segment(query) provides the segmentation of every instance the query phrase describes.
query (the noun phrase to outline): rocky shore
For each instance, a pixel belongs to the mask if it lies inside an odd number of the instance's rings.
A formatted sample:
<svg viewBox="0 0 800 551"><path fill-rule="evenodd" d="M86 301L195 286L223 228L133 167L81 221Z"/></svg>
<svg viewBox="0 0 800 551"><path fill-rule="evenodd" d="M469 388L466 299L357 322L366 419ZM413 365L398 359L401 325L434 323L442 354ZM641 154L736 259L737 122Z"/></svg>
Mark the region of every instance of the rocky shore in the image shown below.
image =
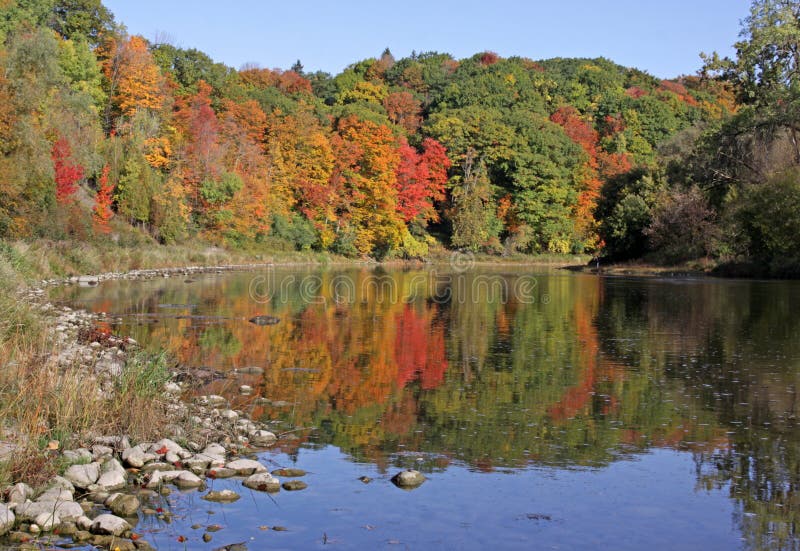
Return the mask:
<svg viewBox="0 0 800 551"><path fill-rule="evenodd" d="M242 411L233 409L225 397L213 394L187 399L198 380L197 374L177 369L158 391L159 402L166 405L169 420L158 439L136 442L127 434L78 434L69 439L80 444L63 450L57 440L47 445L51 460L61 466L59 473L36 487L23 481L0 489L0 547L5 543L16 549L40 549L50 547L88 547L119 550L152 549L144 534L137 533L136 525L151 516L168 523L172 514L160 506L173 490L201 492L201 499L226 504L240 499L239 492L229 489L207 491L211 481L224 478L236 478L244 489L262 492L305 490L307 484L299 479L306 473L299 469L279 469L271 471L257 459L257 453L277 444L281 438L297 438L291 431L277 435ZM66 284L93 285L112 279L145 279L167 277L190 277L195 274L258 269L266 264L154 269L47 280L20 295L46 322L53 346L51 357L41 360L53 364L57 371L78 370L86 388L95 390L104 401L116 400L117 384L138 344L133 339L97 329L111 320L104 314L77 310L47 302L46 287ZM403 471L391 480L399 488L414 489L426 479L416 471ZM0 449L0 462L25 449L24 442L14 441L12 428ZM236 369L230 376L252 375L261 368ZM201 539L211 542L215 529L209 525ZM240 385L239 392L247 395L253 390L247 385Z"/></svg>
<svg viewBox="0 0 800 551"><path fill-rule="evenodd" d="M150 442L132 442L127 434L73 435L83 445L62 451L57 440L49 444L51 458L62 466L63 472L36 488L24 482L3 488L0 497L0 538L18 549L37 549L50 545L68 546L83 545L119 550L152 548L135 529L140 517L150 515L164 519L169 516L158 503L174 489L203 492L202 499L224 503L240 499L233 490L206 491L210 479L238 477L243 487L254 491L277 492L281 490L281 480L256 459L256 453L274 445L279 438L265 426L250 419L244 412L231 409L223 396L203 395L186 402L182 397L191 387L191 381L176 371L164 386L161 395L169 411L171 423L163 428L163 438ZM60 284L94 285L103 280L188 276L201 273L253 269L264 265L233 265L229 266L147 270L43 281L40 287L26 290L20 298L33 306L46 321L53 345L53 357L43 360L55 363L59 369L79 369L87 383L109 401L115 398L115 381L122 374L129 356L139 347L133 339L116 336L95 330L106 316L55 305L46 300L45 287ZM4 445L3 461L23 448L22 443L13 441L13 430ZM284 490L296 490L306 486L299 480L290 480L283 483ZM276 472L294 478L305 473L294 469ZM202 539L211 541L210 531Z"/></svg>

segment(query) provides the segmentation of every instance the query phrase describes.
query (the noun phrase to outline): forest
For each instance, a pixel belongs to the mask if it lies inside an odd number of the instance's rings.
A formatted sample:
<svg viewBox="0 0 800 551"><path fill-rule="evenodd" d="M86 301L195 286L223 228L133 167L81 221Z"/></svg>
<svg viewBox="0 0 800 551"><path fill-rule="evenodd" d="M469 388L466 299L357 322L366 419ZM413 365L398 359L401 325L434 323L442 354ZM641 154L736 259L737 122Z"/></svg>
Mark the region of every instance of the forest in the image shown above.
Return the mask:
<svg viewBox="0 0 800 551"><path fill-rule="evenodd" d="M338 75L305 71L300 59L289 69L225 66L202 52L130 35L99 0L0 0L0 239L111 241L123 246L196 242L249 251L326 251L354 258L423 258L445 248L506 256L516 254L587 254L610 261L637 259L669 265L698 261L737 273L779 276L800 275L800 76L800 4L787 0L754 0L742 27L734 59L704 54L697 73L665 81L606 59L554 59L502 58L489 50L460 61L445 53L422 52L397 60L388 48L378 56L355 62Z"/></svg>

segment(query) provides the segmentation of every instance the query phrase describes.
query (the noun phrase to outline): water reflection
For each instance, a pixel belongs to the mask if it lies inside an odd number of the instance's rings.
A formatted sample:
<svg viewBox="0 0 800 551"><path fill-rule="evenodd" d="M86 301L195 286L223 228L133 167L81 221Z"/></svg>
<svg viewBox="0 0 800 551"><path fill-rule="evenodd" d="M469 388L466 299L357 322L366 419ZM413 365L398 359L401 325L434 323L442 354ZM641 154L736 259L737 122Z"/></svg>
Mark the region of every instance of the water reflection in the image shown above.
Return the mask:
<svg viewBox="0 0 800 551"><path fill-rule="evenodd" d="M179 280L107 283L99 287L62 289L63 298L117 316L117 330L151 346L166 346L186 365L232 371L261 366L263 374L244 374L210 382L197 392L224 393L259 417L317 429L303 433L286 451L293 453L303 444L335 445L357 461L370 461L385 471L390 465L417 465L439 471L455 460L481 472L543 465L564 468L599 467L652 448L669 448L693 454L697 488L726 488L737 506L736 521L749 547L797 547L800 465L796 388L800 366L800 287L797 283L612 279L560 273L530 274L519 267L446 272L359 269L322 271L285 270L203 277L190 285ZM246 321L259 314L278 316L282 322L267 328ZM251 396L240 396L235 390L243 383L256 388Z"/></svg>

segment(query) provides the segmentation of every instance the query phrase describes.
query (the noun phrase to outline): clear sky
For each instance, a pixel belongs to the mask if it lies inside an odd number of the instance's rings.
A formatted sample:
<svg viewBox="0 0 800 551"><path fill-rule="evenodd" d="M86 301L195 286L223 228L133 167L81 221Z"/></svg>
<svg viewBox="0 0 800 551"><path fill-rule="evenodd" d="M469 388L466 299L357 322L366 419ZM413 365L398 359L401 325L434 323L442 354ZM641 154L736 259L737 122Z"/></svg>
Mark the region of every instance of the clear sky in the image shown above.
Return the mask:
<svg viewBox="0 0 800 551"><path fill-rule="evenodd" d="M352 0L226 0L103 0L106 5L131 34L140 34L149 39L167 36L170 43L185 48L196 48L236 69L249 62L262 67L287 69L299 58L307 71L323 70L335 74L354 61L377 56L388 46L396 58L407 57L413 50L447 52L460 59L488 49L505 57L516 55L537 59L556 57L606 57L622 65L636 67L662 78L695 73L700 66L700 51L732 55L731 45L738 39L740 21L748 15L750 0L447 0Z"/></svg>

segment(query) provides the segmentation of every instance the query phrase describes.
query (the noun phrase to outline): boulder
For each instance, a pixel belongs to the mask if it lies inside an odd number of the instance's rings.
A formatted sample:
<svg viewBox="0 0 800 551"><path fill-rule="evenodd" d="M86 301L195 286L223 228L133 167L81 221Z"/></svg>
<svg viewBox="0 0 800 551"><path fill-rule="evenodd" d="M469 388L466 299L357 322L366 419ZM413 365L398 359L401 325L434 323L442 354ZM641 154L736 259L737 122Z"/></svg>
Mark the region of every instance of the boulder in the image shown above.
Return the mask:
<svg viewBox="0 0 800 551"><path fill-rule="evenodd" d="M267 472L259 472L248 477L242 482L245 487L255 490L270 492L278 492L280 489L280 481Z"/></svg>
<svg viewBox="0 0 800 551"><path fill-rule="evenodd" d="M248 459L238 459L230 462L225 465L226 468L235 471L237 475L244 476L267 471L266 467L257 461Z"/></svg>
<svg viewBox="0 0 800 551"><path fill-rule="evenodd" d="M140 468L146 464L157 459L157 455L146 451L145 448L150 446L141 444L127 449L122 454L122 460L131 467Z"/></svg>
<svg viewBox="0 0 800 551"><path fill-rule="evenodd" d="M84 515L84 511L80 504L73 501L65 501L61 502L49 501L39 501L35 502L27 502L16 507L16 515L19 521L34 521L41 513L46 513L58 515L62 521L74 521Z"/></svg>
<svg viewBox="0 0 800 551"><path fill-rule="evenodd" d="M391 480L395 485L401 488L415 488L421 485L426 479L424 475L418 471L409 468L408 470L397 473Z"/></svg>
<svg viewBox="0 0 800 551"><path fill-rule="evenodd" d="M259 447L268 447L274 444L278 440L275 434L269 431L263 430L255 430L248 434L249 441L252 446Z"/></svg>
<svg viewBox="0 0 800 551"><path fill-rule="evenodd" d="M95 518L90 527L90 532L94 534L120 536L125 532L132 528L130 524L124 519L112 514L101 514Z"/></svg>
<svg viewBox="0 0 800 551"><path fill-rule="evenodd" d="M61 523L61 519L56 513L48 512L42 512L34 518L34 523L39 526L42 531L48 532Z"/></svg>
<svg viewBox="0 0 800 551"><path fill-rule="evenodd" d="M24 503L27 500L33 497L34 491L28 484L23 483L19 483L12 486L5 492L7 501L9 505Z"/></svg>
<svg viewBox="0 0 800 551"><path fill-rule="evenodd" d="M117 490L123 488L127 483L127 473L117 459L113 458L104 463L101 468L101 474L97 480L96 485L107 491Z"/></svg>
<svg viewBox="0 0 800 551"><path fill-rule="evenodd" d="M139 499L134 496L125 494L112 494L106 501L106 505L111 511L114 514L121 517L130 517L135 516L141 505Z"/></svg>
<svg viewBox="0 0 800 551"><path fill-rule="evenodd" d="M76 488L85 489L91 485L96 483L100 475L100 465L96 462L85 464L86 465L73 465L68 468L64 474L64 478L70 481Z"/></svg>
<svg viewBox="0 0 800 551"><path fill-rule="evenodd" d="M229 503L234 502L240 499L240 495L232 490L225 489L220 491L211 491L201 498L208 501L218 502Z"/></svg>
<svg viewBox="0 0 800 551"><path fill-rule="evenodd" d="M14 512L5 504L0 503L0 535L3 535L9 531L14 525L16 518Z"/></svg>

